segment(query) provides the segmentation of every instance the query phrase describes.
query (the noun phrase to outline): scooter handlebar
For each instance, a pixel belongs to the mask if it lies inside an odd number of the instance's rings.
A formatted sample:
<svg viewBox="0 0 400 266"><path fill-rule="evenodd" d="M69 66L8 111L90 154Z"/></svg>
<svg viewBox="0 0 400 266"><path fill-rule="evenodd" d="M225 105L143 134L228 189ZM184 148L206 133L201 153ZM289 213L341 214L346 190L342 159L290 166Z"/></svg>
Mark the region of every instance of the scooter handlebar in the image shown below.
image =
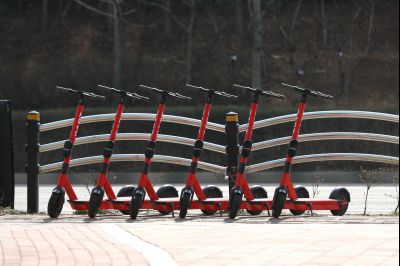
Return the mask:
<svg viewBox="0 0 400 266"><path fill-rule="evenodd" d="M98 85L98 87L109 90L110 91L114 93L118 94L122 96L123 95L136 99L143 100L149 100L149 98L138 94L137 93L133 93L122 90L120 90L113 88L102 85Z"/></svg>
<svg viewBox="0 0 400 266"><path fill-rule="evenodd" d="M172 92L165 90L163 90L156 88L143 85L139 85L140 87L148 89L156 93L162 94L166 94L168 96L180 99L187 100L191 100L192 98L181 94L179 93Z"/></svg>
<svg viewBox="0 0 400 266"><path fill-rule="evenodd" d="M249 87L239 85L235 84L232 85L235 87L236 87L240 88L245 89L250 92L253 93L258 93L265 96L270 97L272 97L281 99L285 99L287 98L283 95L275 93L276 92L262 90L260 89L256 89Z"/></svg>
<svg viewBox="0 0 400 266"><path fill-rule="evenodd" d="M67 88L59 86L56 86L56 88L64 91L69 93L84 96L90 98L97 98L105 100L107 98L101 95L96 94L89 92L82 91L78 90L70 89L72 88Z"/></svg>
<svg viewBox="0 0 400 266"><path fill-rule="evenodd" d="M295 85L285 84L287 83L282 83L280 84L286 87L292 88L296 91L304 93L307 93L312 96L317 97L325 98L330 99L334 99L334 97L330 95L323 93L319 91L312 90L304 88Z"/></svg>
<svg viewBox="0 0 400 266"><path fill-rule="evenodd" d="M229 94L223 91L219 91L210 89L207 89L203 87L195 86L190 84L186 84L187 87L189 87L197 89L201 92L208 93L212 93L210 94L217 95L222 97L231 98L237 98L237 96L235 95Z"/></svg>

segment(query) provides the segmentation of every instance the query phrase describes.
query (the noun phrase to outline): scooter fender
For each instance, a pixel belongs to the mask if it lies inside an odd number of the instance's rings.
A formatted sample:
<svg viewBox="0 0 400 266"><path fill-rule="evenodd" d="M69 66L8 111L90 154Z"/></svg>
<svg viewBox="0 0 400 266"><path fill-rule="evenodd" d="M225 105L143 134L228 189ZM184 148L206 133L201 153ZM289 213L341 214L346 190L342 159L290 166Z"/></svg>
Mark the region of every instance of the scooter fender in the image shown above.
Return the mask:
<svg viewBox="0 0 400 266"><path fill-rule="evenodd" d="M234 187L232 190L232 194L235 194L243 196L243 190L239 187Z"/></svg>
<svg viewBox="0 0 400 266"><path fill-rule="evenodd" d="M58 195L62 194L65 195L65 189L62 187L57 187L53 189L52 193Z"/></svg>
<svg viewBox="0 0 400 266"><path fill-rule="evenodd" d="M143 198L145 197L146 193L146 192L143 188L139 187L135 189L134 194L135 196L139 196Z"/></svg>
<svg viewBox="0 0 400 266"><path fill-rule="evenodd" d="M99 196L104 196L104 190L100 187L95 187L94 189L93 187L92 194L101 195Z"/></svg>
<svg viewBox="0 0 400 266"><path fill-rule="evenodd" d="M194 193L194 189L191 187L185 187L184 189L183 187L182 194L183 195L187 195L185 194L193 195Z"/></svg>

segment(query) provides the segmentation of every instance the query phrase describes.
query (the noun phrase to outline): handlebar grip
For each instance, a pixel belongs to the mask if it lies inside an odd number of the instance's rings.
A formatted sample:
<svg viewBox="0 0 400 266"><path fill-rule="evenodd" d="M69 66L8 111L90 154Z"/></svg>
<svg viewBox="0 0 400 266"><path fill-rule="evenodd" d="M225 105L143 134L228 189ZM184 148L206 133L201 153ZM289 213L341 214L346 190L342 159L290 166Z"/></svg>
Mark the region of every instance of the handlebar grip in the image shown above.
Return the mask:
<svg viewBox="0 0 400 266"><path fill-rule="evenodd" d="M79 95L81 96L85 96L91 98L99 98L104 100L107 98L101 95L96 94L89 92L82 91L78 90L70 89L72 88L67 88L60 86L56 86L56 88L67 92L73 94Z"/></svg>
<svg viewBox="0 0 400 266"><path fill-rule="evenodd" d="M195 86L190 84L186 84L186 86L198 89L201 92L207 93L213 95L217 95L222 97L231 98L237 98L237 96L229 94L223 91L220 91L212 89L207 89L203 87Z"/></svg>
<svg viewBox="0 0 400 266"><path fill-rule="evenodd" d="M237 84L233 84L233 86L240 88L246 89L248 91L252 93L258 93L265 96L278 98L281 99L286 99L286 97L284 95L278 94L274 92L270 91L266 91L261 89L257 89L249 87L238 85Z"/></svg>

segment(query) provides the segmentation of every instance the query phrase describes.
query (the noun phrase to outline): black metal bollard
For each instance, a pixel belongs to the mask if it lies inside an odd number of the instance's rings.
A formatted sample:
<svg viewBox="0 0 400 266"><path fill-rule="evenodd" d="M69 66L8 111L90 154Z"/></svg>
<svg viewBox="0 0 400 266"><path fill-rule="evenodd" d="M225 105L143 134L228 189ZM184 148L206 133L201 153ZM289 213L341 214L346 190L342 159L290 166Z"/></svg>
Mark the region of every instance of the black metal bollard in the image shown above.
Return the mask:
<svg viewBox="0 0 400 266"><path fill-rule="evenodd" d="M13 137L12 116L12 112L11 105L10 101L5 100L1 100L0 103L0 207L9 207L14 208L15 179L14 172L14 158Z"/></svg>
<svg viewBox="0 0 400 266"><path fill-rule="evenodd" d="M231 112L226 115L226 135L227 143L226 141L227 164L227 175L229 183L229 192L235 186L235 182L239 160L239 153L240 149L239 140L239 122L238 113Z"/></svg>
<svg viewBox="0 0 400 266"><path fill-rule="evenodd" d="M39 129L40 123L40 115L37 111L32 111L28 113L27 118L26 128L27 132L27 146L26 144L27 160L26 168L27 176L27 209L28 213L38 213L39 209L39 181L38 177L39 173L39 149L40 133Z"/></svg>

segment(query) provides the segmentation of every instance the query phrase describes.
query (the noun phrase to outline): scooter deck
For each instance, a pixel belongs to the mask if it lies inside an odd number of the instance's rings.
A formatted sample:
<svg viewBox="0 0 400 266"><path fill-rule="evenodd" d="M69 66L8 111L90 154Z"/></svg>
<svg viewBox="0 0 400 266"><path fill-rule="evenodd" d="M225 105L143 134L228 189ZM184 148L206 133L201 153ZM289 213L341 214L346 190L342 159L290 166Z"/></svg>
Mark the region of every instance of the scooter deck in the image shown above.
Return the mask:
<svg viewBox="0 0 400 266"><path fill-rule="evenodd" d="M321 199L305 198L300 198L296 200L287 199L284 206L284 209L296 210L300 211L307 210L340 210L344 206L348 205L348 202L330 199L326 199L322 200ZM250 201L243 201L241 208L250 210L272 210L273 202L272 200L264 199L257 199ZM243 208L243 203L245 206Z"/></svg>

